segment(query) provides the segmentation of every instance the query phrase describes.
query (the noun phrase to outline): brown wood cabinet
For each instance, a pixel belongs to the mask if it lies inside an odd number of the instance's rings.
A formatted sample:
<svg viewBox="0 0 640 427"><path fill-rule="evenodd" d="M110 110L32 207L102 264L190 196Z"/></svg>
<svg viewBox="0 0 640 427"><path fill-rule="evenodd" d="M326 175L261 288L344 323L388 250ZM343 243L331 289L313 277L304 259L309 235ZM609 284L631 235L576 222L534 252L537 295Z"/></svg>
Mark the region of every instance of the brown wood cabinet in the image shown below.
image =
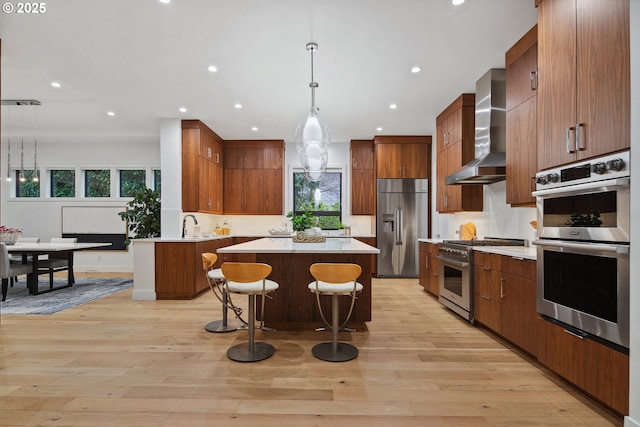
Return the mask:
<svg viewBox="0 0 640 427"><path fill-rule="evenodd" d="M536 307L536 261L490 253L474 251L474 314L475 320L483 324L514 344L536 357L538 351L538 319Z"/></svg>
<svg viewBox="0 0 640 427"><path fill-rule="evenodd" d="M538 169L545 169L600 155L630 148L630 95L629 0L558 1L544 0L538 2L538 61L539 75L538 98Z"/></svg>
<svg viewBox="0 0 640 427"><path fill-rule="evenodd" d="M436 297L439 296L439 286L440 264L436 256L438 253L438 247L436 243L419 242L419 283L427 291Z"/></svg>
<svg viewBox="0 0 640 427"><path fill-rule="evenodd" d="M376 241L376 237L355 237L355 239L360 241L373 247L377 247ZM377 269L377 254L372 254L371 257L371 269L372 277L376 277Z"/></svg>
<svg viewBox="0 0 640 427"><path fill-rule="evenodd" d="M274 141L225 141L223 146L224 160L224 213L231 214L252 214L279 215L283 213L284 170L283 166L284 150L284 141L276 140Z"/></svg>
<svg viewBox="0 0 640 427"><path fill-rule="evenodd" d="M373 140L351 140L351 215L375 215L376 191L376 181L374 167L374 147Z"/></svg>
<svg viewBox="0 0 640 427"><path fill-rule="evenodd" d="M223 209L223 198L222 139L203 123L198 120L182 120L182 210L188 212L222 213Z"/></svg>
<svg viewBox="0 0 640 427"><path fill-rule="evenodd" d="M378 136L374 137L375 151L376 178L430 178L431 150L431 136Z"/></svg>
<svg viewBox="0 0 640 427"><path fill-rule="evenodd" d="M538 360L559 375L597 399L617 412L624 415L629 413L629 356L592 340L583 338L569 332L562 327L544 320L540 320L540 336Z"/></svg>
<svg viewBox="0 0 640 427"><path fill-rule="evenodd" d="M537 171L537 66L537 26L535 26L526 34L505 54L506 78L506 202L514 206L535 206L535 198L530 195L535 189L535 175Z"/></svg>
<svg viewBox="0 0 640 427"><path fill-rule="evenodd" d="M437 142L436 179L436 209L441 213L450 213L462 211L483 211L483 186L477 185L455 185L449 186L445 185L445 177L457 171L465 164L474 159L475 155L474 145L475 141L475 94L462 94L447 107L436 119Z"/></svg>
<svg viewBox="0 0 640 427"><path fill-rule="evenodd" d="M221 239L198 242L155 242L155 284L156 298L160 300L173 299L190 299L209 288L202 264L201 254L205 252L216 252L219 248L232 244L232 238ZM215 265L219 267L224 260L220 257Z"/></svg>

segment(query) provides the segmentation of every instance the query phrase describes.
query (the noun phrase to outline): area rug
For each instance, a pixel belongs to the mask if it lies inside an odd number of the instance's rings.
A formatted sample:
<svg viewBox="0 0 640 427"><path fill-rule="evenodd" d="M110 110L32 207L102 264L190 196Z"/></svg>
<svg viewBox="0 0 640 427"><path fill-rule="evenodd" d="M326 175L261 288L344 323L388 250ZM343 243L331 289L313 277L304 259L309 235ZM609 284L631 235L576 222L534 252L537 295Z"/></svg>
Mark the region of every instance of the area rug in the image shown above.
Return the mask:
<svg viewBox="0 0 640 427"><path fill-rule="evenodd" d="M26 279L20 278L20 281L8 289L6 301L2 302L0 311L1 315L18 314L53 314L115 293L133 287L133 279L113 278L77 278L74 286L38 295L29 295L26 285ZM66 278L54 279L54 286L65 285ZM46 288L49 282L40 281L40 289Z"/></svg>

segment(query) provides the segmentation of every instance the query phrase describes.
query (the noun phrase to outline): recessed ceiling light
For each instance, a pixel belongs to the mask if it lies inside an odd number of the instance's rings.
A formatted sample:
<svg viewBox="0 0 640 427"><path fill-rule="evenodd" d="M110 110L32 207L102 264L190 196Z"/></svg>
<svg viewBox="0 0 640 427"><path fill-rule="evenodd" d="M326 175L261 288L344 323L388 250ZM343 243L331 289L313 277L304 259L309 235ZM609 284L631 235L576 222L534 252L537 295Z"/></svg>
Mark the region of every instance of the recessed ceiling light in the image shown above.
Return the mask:
<svg viewBox="0 0 640 427"><path fill-rule="evenodd" d="M455 5L461 5L466 0L452 0L452 4Z"/></svg>
<svg viewBox="0 0 640 427"><path fill-rule="evenodd" d="M217 67L213 65L211 65L207 67L207 69L208 71L213 73L218 71Z"/></svg>
<svg viewBox="0 0 640 427"><path fill-rule="evenodd" d="M188 110L184 107L180 107L179 110L181 113L186 113L187 111Z"/></svg>
<svg viewBox="0 0 640 427"><path fill-rule="evenodd" d="M55 88L60 88L61 86L62 85L58 82L54 81L55 82L51 82L51 86Z"/></svg>
<svg viewBox="0 0 640 427"><path fill-rule="evenodd" d="M237 103L233 106L237 109L241 109L242 107L243 106L239 103Z"/></svg>
<svg viewBox="0 0 640 427"><path fill-rule="evenodd" d="M108 111L107 114L109 116L115 116L115 113L112 111Z"/></svg>
<svg viewBox="0 0 640 427"><path fill-rule="evenodd" d="M389 108L392 109L397 109L398 107L398 105L394 103L393 103L389 105Z"/></svg>
<svg viewBox="0 0 640 427"><path fill-rule="evenodd" d="M171 0L159 0L159 2L166 4L170 3Z"/></svg>
<svg viewBox="0 0 640 427"><path fill-rule="evenodd" d="M256 131L258 131L258 127L254 126L250 129L255 132Z"/></svg>
<svg viewBox="0 0 640 427"><path fill-rule="evenodd" d="M415 66L411 68L411 72L414 73L419 73L421 71L421 67L417 66Z"/></svg>
<svg viewBox="0 0 640 427"><path fill-rule="evenodd" d="M378 131L378 132L383 130L383 128L382 127L378 127L377 126L376 131Z"/></svg>

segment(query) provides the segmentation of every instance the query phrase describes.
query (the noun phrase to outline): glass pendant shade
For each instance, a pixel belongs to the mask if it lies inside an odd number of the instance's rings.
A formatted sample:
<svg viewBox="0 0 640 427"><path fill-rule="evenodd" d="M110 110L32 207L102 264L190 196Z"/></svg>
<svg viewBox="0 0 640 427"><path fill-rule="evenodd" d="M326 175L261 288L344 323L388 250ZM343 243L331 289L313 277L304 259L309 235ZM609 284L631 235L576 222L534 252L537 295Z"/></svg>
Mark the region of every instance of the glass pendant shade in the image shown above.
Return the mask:
<svg viewBox="0 0 640 427"><path fill-rule="evenodd" d="M300 155L304 157L309 156L316 157L328 152L328 147L330 143L330 134L328 129L319 116L317 108L311 108L308 113L300 121L296 130L295 139L296 147Z"/></svg>

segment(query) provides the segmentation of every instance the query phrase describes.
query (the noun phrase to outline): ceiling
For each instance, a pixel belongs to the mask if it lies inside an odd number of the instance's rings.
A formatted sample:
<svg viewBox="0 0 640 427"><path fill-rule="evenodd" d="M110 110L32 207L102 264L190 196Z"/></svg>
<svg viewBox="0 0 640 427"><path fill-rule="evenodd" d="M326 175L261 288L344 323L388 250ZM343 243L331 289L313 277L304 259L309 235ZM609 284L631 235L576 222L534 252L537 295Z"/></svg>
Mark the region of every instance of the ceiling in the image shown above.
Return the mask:
<svg viewBox="0 0 640 427"><path fill-rule="evenodd" d="M504 68L504 53L537 22L534 0L469 0L457 7L448 0L173 0L166 5L156 0L58 0L46 3L46 12L38 14L1 13L0 18L2 99L37 99L42 106L2 106L2 137L35 136L39 142L79 141L91 142L159 140L160 118L201 119L224 139L283 139L292 142L297 123L311 106L311 56L304 46L311 40L319 44L314 57L314 76L320 87L316 91L316 104L336 143L380 135L434 135L435 117L461 93L475 91L475 81L489 68ZM413 65L423 68L418 74L410 73ZM208 65L216 65L218 72L207 72ZM399 106L394 111L388 107L392 102ZM51 87L53 81L60 83L60 88Z"/></svg>

